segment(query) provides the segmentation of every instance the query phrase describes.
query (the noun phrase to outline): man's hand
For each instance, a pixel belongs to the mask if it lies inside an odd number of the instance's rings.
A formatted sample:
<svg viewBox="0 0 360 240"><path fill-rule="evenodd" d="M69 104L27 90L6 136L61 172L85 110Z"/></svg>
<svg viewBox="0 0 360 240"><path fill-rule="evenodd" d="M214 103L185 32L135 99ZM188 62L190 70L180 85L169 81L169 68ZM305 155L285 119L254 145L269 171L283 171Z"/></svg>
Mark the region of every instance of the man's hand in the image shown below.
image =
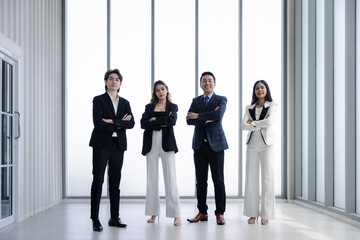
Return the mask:
<svg viewBox="0 0 360 240"><path fill-rule="evenodd" d="M187 119L198 119L198 115L200 115L198 113L188 112L186 118Z"/></svg>
<svg viewBox="0 0 360 240"><path fill-rule="evenodd" d="M103 118L102 120L107 123L114 124L114 123L112 119L105 119Z"/></svg>
<svg viewBox="0 0 360 240"><path fill-rule="evenodd" d="M125 114L122 119L124 121L130 121L132 118L132 116L128 114Z"/></svg>

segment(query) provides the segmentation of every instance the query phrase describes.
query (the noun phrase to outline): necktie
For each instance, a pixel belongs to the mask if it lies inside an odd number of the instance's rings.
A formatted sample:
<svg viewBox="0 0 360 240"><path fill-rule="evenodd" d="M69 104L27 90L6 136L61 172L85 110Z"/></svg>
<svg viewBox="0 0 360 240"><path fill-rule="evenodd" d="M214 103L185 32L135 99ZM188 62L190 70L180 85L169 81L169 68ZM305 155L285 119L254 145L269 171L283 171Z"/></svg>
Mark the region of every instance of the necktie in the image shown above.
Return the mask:
<svg viewBox="0 0 360 240"><path fill-rule="evenodd" d="M207 96L205 96L205 108L207 106L209 99L209 97Z"/></svg>

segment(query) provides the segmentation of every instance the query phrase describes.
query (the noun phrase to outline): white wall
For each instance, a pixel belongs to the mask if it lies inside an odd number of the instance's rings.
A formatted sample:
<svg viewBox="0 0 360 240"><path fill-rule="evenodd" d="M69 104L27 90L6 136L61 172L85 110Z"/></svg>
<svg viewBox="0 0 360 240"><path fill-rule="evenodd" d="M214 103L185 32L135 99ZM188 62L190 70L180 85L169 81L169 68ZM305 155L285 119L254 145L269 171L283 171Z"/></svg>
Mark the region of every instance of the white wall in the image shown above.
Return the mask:
<svg viewBox="0 0 360 240"><path fill-rule="evenodd" d="M18 174L15 178L17 202L16 208L18 212L18 222L26 218L59 203L62 197L62 94L61 53L61 18L61 0L0 0L0 33L12 41L22 49L22 57L23 61L22 70L19 77L19 94L15 95L15 101L19 102L18 110L21 114L20 124L21 128L21 137L19 141L19 158L17 164Z"/></svg>
<svg viewBox="0 0 360 240"><path fill-rule="evenodd" d="M357 17L356 20L356 74L356 92L359 93L360 91L360 18ZM360 149L360 94L357 94L356 97L356 130L356 149ZM357 151L356 160L356 186L360 186L360 151ZM356 212L360 214L360 191L357 191L356 194ZM360 0L356 0L356 16L360 16Z"/></svg>

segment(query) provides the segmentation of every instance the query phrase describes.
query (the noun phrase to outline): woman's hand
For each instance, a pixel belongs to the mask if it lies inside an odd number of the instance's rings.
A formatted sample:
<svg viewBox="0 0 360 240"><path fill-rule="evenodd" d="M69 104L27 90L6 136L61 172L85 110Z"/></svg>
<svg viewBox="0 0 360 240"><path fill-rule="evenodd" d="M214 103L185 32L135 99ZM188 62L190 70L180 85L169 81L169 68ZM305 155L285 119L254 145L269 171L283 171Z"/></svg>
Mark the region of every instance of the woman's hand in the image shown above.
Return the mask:
<svg viewBox="0 0 360 240"><path fill-rule="evenodd" d="M248 120L247 123L250 124L252 123L252 120Z"/></svg>
<svg viewBox="0 0 360 240"><path fill-rule="evenodd" d="M156 117L153 117L149 119L149 122L152 122L156 121Z"/></svg>

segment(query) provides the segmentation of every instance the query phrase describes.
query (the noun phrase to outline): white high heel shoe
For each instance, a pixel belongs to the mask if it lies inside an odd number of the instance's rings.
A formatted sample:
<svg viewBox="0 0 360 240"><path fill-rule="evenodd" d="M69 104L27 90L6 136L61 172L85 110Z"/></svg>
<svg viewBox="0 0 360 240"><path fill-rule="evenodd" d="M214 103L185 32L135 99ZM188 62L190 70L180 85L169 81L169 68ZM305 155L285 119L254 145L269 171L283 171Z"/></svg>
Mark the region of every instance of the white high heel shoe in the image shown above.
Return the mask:
<svg viewBox="0 0 360 240"><path fill-rule="evenodd" d="M175 217L174 220L174 226L180 226L181 225L181 221L179 217Z"/></svg>
<svg viewBox="0 0 360 240"><path fill-rule="evenodd" d="M159 220L159 215L152 215L150 219L147 220L147 223L154 223L156 219L157 216L158 218L158 222Z"/></svg>

